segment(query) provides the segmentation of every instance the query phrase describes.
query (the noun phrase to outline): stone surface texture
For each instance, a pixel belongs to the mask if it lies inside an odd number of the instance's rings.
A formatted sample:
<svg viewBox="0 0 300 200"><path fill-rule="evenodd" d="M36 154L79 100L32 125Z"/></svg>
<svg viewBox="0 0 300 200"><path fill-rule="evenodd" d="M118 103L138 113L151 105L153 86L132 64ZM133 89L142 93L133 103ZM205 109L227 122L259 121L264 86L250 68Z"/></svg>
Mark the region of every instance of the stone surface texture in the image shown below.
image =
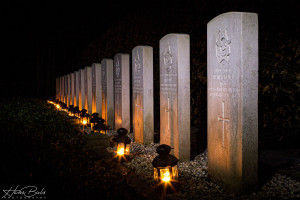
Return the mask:
<svg viewBox="0 0 300 200"><path fill-rule="evenodd" d="M207 26L207 75L208 89L207 93L208 103L208 158L209 174L214 178L223 182L225 187L234 192L238 192L255 187L257 180L258 140L258 18L256 13L229 12L220 15L211 20Z"/></svg>
<svg viewBox="0 0 300 200"><path fill-rule="evenodd" d="M84 69L84 89L85 93L84 98L84 107L87 111L87 113L91 115L92 113L92 68L90 66L86 66Z"/></svg>
<svg viewBox="0 0 300 200"><path fill-rule="evenodd" d="M111 59L103 59L101 62L101 80L102 84L101 85L102 107L102 117L105 121L106 125L107 125L111 128L115 127L114 126L114 75L113 60Z"/></svg>
<svg viewBox="0 0 300 200"><path fill-rule="evenodd" d="M190 39L188 34L169 34L160 39L160 143L169 145L173 148L172 153L180 160L190 160Z"/></svg>
<svg viewBox="0 0 300 200"><path fill-rule="evenodd" d="M134 140L139 143L148 144L154 141L154 126L153 87L153 48L149 46L136 46L132 51L132 106L133 126Z"/></svg>
<svg viewBox="0 0 300 200"><path fill-rule="evenodd" d="M85 94L84 79L84 69L80 69L79 72L80 76L79 74L79 109L81 110L85 108L84 105Z"/></svg>
<svg viewBox="0 0 300 200"><path fill-rule="evenodd" d="M115 55L114 60L114 72L115 104L115 128L116 130L122 127L130 131L130 77L129 58L129 54L123 54L119 53Z"/></svg>
<svg viewBox="0 0 300 200"><path fill-rule="evenodd" d="M101 102L102 104L101 86L101 64L99 63L93 63L92 66L92 113L98 113L100 118L102 115L102 107Z"/></svg>

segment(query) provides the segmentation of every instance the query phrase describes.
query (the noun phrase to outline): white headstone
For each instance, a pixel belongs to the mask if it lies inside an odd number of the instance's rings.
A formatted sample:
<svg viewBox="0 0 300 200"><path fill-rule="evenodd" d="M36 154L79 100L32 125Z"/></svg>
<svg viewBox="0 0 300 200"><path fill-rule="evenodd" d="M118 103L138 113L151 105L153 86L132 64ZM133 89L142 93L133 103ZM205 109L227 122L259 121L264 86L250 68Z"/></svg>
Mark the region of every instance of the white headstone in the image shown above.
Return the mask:
<svg viewBox="0 0 300 200"><path fill-rule="evenodd" d="M60 92L59 89L59 78L54 79L56 80L55 84L56 82L56 93L55 100L59 99Z"/></svg>
<svg viewBox="0 0 300 200"><path fill-rule="evenodd" d="M133 49L132 54L132 102L133 124L133 128L134 138L136 142L144 144L149 144L154 141L154 122L153 91L153 48L149 46L138 46Z"/></svg>
<svg viewBox="0 0 300 200"><path fill-rule="evenodd" d="M74 89L74 94L75 92L74 97L74 107L78 106L79 108L79 79L80 73L81 72L78 71L74 72L74 86L75 84Z"/></svg>
<svg viewBox="0 0 300 200"><path fill-rule="evenodd" d="M114 127L114 112L115 114L114 107L114 79L113 60L111 59L103 59L101 62L101 83L102 109L102 117L105 121L108 126L112 128Z"/></svg>
<svg viewBox="0 0 300 200"><path fill-rule="evenodd" d="M79 84L79 108L80 110L85 109L84 105L86 104L84 104L85 94L84 77L84 71L85 71L84 69L80 69L79 72L79 82L78 80Z"/></svg>
<svg viewBox="0 0 300 200"><path fill-rule="evenodd" d="M190 39L188 34L169 34L160 39L160 143L169 145L173 148L172 153L180 160L190 160Z"/></svg>
<svg viewBox="0 0 300 200"><path fill-rule="evenodd" d="M92 68L88 66L84 68L84 88L85 94L84 103L84 107L87 111L87 113L91 115L92 113Z"/></svg>
<svg viewBox="0 0 300 200"><path fill-rule="evenodd" d="M115 102L115 128L116 130L122 127L130 131L130 77L129 58L129 54L120 54L120 53L114 56L114 70Z"/></svg>
<svg viewBox="0 0 300 200"><path fill-rule="evenodd" d="M63 102L64 100L64 77L62 77L64 76L60 77L60 92L61 90L60 97L60 101Z"/></svg>
<svg viewBox="0 0 300 200"><path fill-rule="evenodd" d="M70 105L73 105L74 107L75 93L75 87L74 89L75 85L74 78L74 73L69 74L71 75L71 91L70 92L71 96L70 94L71 98Z"/></svg>
<svg viewBox="0 0 300 200"><path fill-rule="evenodd" d="M211 20L207 26L207 56L208 110L208 166L209 174L215 179L222 181L225 187L234 192L239 192L256 185L257 181L258 132L258 18L256 13L229 12L218 16Z"/></svg>
<svg viewBox="0 0 300 200"><path fill-rule="evenodd" d="M68 100L68 77L66 74L64 77L64 103L67 104Z"/></svg>
<svg viewBox="0 0 300 200"><path fill-rule="evenodd" d="M71 79L71 74L66 75L68 76L68 101L67 105L70 106L72 102L72 95L70 94L72 94Z"/></svg>
<svg viewBox="0 0 300 200"><path fill-rule="evenodd" d="M96 63L92 64L92 113L98 113L100 118L102 115L102 104L101 85L101 64L99 63Z"/></svg>

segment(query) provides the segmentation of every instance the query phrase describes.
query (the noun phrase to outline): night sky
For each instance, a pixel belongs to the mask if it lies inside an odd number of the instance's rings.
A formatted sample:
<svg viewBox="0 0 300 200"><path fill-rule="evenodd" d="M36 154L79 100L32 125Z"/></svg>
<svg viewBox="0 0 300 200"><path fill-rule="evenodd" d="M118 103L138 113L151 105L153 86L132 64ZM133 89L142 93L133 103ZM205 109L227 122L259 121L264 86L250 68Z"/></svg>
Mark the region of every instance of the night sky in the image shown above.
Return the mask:
<svg viewBox="0 0 300 200"><path fill-rule="evenodd" d="M37 2L25 1L20 2L10 1L1 6L4 10L3 22L2 23L3 43L2 48L4 52L2 66L3 73L0 82L1 96L6 97L25 96L43 98L53 96L55 78L72 72L92 63L83 63L78 61L88 46L120 22L126 18L130 19L129 16L141 19L141 23L145 20L151 21L158 26L168 26L168 23L175 24L177 19L182 18L181 23L190 24L185 19L203 20L207 22L214 17L222 13L232 11L242 11L257 12L261 21L277 18L286 19L287 24L291 24L293 28L298 28L299 20L299 5L298 1L285 1L278 3L263 1L229 1L222 0L216 1L194 1L188 0L177 3L176 1L158 1L140 1L139 3L128 1L100 1L97 3L90 3L73 1L69 3L50 1L41 1ZM143 41L134 41L133 47L143 43ZM41 91L46 89L50 91L42 94ZM206 26L201 27L205 30ZM293 33L294 29L289 30ZM130 21L124 22L130 24ZM264 19L260 18L264 15ZM277 22L273 20L272 23Z"/></svg>

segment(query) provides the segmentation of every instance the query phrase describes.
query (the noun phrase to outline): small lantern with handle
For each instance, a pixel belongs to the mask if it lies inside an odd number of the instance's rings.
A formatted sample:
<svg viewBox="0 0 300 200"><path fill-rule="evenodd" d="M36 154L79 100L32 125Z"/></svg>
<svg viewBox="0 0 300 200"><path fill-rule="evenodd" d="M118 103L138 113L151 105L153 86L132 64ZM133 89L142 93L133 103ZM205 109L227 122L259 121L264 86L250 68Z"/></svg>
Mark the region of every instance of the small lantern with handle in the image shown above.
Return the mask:
<svg viewBox="0 0 300 200"><path fill-rule="evenodd" d="M154 170L154 179L156 183L161 183L161 182L165 183L169 183L171 181L178 180L178 165L177 167L178 159L174 156L168 153L172 152L171 151L171 147L165 144L161 144L163 145L158 146L156 151L159 155L158 156L154 158L153 162L152 162Z"/></svg>
<svg viewBox="0 0 300 200"><path fill-rule="evenodd" d="M81 125L84 127L89 125L89 115L87 114L87 110L86 109L82 109L81 111L80 120Z"/></svg>
<svg viewBox="0 0 300 200"><path fill-rule="evenodd" d="M117 133L119 134L112 139L115 143L116 141L117 149L117 155L122 156L131 154L130 153L130 147L131 139L127 136L128 130L124 128L119 128L117 131Z"/></svg>

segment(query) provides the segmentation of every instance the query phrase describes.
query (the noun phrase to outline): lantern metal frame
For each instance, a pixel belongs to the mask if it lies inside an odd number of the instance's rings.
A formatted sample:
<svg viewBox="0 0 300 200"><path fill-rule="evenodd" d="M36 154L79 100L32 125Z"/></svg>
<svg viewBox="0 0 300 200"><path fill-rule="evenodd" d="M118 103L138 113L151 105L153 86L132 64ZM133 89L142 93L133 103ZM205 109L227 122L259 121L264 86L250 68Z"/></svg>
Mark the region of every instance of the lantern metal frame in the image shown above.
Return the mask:
<svg viewBox="0 0 300 200"><path fill-rule="evenodd" d="M159 155L153 159L152 163L154 172L154 181L157 183L161 183L161 182L165 183L169 183L171 181L177 181L178 179L178 159L174 156L170 154L171 150L170 146L165 144L161 144L163 145L158 146L156 150Z"/></svg>
<svg viewBox="0 0 300 200"><path fill-rule="evenodd" d="M90 125L89 118L90 120L88 113L87 115L87 111L86 109L82 109L81 111L80 118L80 123L82 127L87 127Z"/></svg>
<svg viewBox="0 0 300 200"><path fill-rule="evenodd" d="M98 118L96 124L93 128L94 132L97 132L98 130L99 133L104 132L105 135L106 131L106 130L108 130L108 127L103 123L106 121L102 118Z"/></svg>
<svg viewBox="0 0 300 200"><path fill-rule="evenodd" d="M130 147L131 141L130 137L127 136L128 130L124 128L119 128L117 131L118 135L113 138L112 141L116 143L117 149L117 155L121 156L125 156L130 154Z"/></svg>

